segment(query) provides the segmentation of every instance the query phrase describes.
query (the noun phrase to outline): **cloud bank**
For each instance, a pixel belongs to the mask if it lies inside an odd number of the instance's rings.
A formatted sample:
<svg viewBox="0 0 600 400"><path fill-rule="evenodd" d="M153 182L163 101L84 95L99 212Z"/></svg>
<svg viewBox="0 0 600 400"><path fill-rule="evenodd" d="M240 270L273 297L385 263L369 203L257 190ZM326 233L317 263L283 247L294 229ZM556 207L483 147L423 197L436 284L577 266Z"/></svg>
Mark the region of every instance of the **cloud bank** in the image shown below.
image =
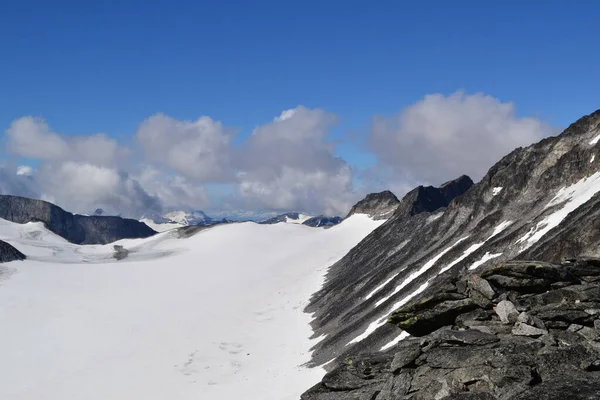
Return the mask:
<svg viewBox="0 0 600 400"><path fill-rule="evenodd" d="M402 181L439 184L465 173L477 182L496 161L517 147L529 145L553 133L552 127L535 118L527 117L517 117L513 103L504 103L490 96L481 94L467 95L463 92L457 92L447 97L439 94L428 95L421 101L402 110L396 114L389 117L377 116L373 118L369 142L371 150L375 153L383 166L391 168L395 179Z"/></svg>
<svg viewBox="0 0 600 400"><path fill-rule="evenodd" d="M374 116L367 136L368 149L377 159L376 167L366 171L354 168L350 161L335 155L335 144L330 138L339 117L325 110L298 106L257 127L240 143L233 143L237 129L205 115L191 121L178 120L163 114L155 114L140 123L131 145L127 146L102 133L84 134L68 136L53 131L46 120L27 116L14 120L4 133L5 162L0 168L0 192L50 200L73 212L88 213L100 206L109 212L134 217L178 209L218 209L208 187L214 184L225 185L231 189L226 201L228 207L238 210L302 211L332 215L344 215L354 202L366 194L356 184L357 180L368 180L360 186L380 190L390 188L399 195L418 184L437 184L465 173L477 180L502 156L517 147L527 145L553 133L551 126L535 118L517 116L514 105L486 95L458 92L448 96L433 94L391 116ZM16 163L17 159L29 162Z"/></svg>

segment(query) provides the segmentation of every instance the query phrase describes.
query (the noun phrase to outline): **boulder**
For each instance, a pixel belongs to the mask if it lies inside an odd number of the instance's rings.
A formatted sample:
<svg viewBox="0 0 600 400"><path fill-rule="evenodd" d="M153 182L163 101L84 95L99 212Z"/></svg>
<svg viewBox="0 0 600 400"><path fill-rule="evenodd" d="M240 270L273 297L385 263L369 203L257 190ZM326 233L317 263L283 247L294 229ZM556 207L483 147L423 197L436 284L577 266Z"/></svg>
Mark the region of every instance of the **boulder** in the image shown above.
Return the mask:
<svg viewBox="0 0 600 400"><path fill-rule="evenodd" d="M507 300L504 300L499 302L496 306L495 311L499 317L502 323L507 324L516 322L519 315L519 313L513 303Z"/></svg>
<svg viewBox="0 0 600 400"><path fill-rule="evenodd" d="M520 322L516 322L512 330L512 335L537 337L548 334L547 330L534 327L525 323Z"/></svg>

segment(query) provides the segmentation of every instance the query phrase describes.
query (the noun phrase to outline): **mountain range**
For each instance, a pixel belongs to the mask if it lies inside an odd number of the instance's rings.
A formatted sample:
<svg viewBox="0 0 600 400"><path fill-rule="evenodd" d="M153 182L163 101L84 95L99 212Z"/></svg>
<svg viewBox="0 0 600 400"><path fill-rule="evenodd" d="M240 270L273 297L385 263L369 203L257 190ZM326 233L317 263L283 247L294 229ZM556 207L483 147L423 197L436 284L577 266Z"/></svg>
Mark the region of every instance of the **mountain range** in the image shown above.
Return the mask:
<svg viewBox="0 0 600 400"><path fill-rule="evenodd" d="M146 219L156 230L141 222L117 217L73 215L50 203L13 196L0 196L0 246L3 261L26 260L7 264L24 278L3 280L0 297L7 310L1 322L12 335L0 332L0 343L14 343L0 350L18 367L24 350L37 354L41 338L20 343L21 329L33 336L55 323L47 301L65 294L52 291L56 285L69 293L63 304L85 304L84 313L76 307L61 307L61 318L84 330L83 317L91 309L111 339L109 347L95 348L103 339L98 336L86 349L68 353L75 361L104 360L103 369L87 375L86 370L55 362L53 357L38 362L58 368L60 377L76 372L84 387L99 387L97 398L107 397L109 385L97 385L107 371L133 371L152 364L152 379L142 376L132 383L110 376L120 393L132 396L159 391L166 384L182 398L298 399L309 400L486 399L588 399L600 397L600 157L600 109L568 126L561 134L515 150L496 163L478 183L464 175L438 186L418 186L399 199L391 191L372 193L355 205L345 218L312 217L299 213L282 214L259 223L216 224L203 213L174 213ZM57 342L49 349L69 350L71 336L45 335L43 339ZM33 393L23 385L0 387L6 397ZM15 309L18 289L27 292L27 301ZM20 382L24 379L12 367L1 370ZM121 353L135 347L127 360L134 367L123 366ZM15 316L37 310L26 323ZM301 354L311 369L297 368ZM71 394L87 393L82 388L68 386ZM55 398L66 388L50 386ZM312 328L311 340L303 336L309 322ZM158 345L161 357L147 358ZM130 329L143 334L131 341ZM167 226L170 231L157 235L159 226ZM114 349L115 359L104 356ZM307 229L306 225L329 229ZM89 351L94 357L81 359Z"/></svg>

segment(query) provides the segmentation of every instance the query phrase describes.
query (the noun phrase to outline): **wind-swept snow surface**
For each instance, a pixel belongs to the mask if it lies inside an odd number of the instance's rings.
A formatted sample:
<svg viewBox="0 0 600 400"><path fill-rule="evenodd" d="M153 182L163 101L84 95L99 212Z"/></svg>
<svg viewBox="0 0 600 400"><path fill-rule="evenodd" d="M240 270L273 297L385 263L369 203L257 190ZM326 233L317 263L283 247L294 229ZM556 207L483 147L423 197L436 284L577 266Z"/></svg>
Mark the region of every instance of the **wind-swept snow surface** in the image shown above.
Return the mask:
<svg viewBox="0 0 600 400"><path fill-rule="evenodd" d="M309 361L309 349L317 340L311 340L310 316L302 312L311 294L319 289L328 266L339 259L383 221L373 221L365 215L353 215L341 224L325 230L294 224L261 225L250 223L217 226L203 231L188 239L178 239L169 231L144 240L124 240L117 243L130 250L130 256L119 262L110 258L114 246L76 246L53 237L41 238L36 260L4 264L14 272L0 283L0 399L84 399L88 400L127 399L198 399L297 400L301 393L321 378L324 372L321 368L308 369L300 365ZM6 238L21 235L14 225L6 223L0 232ZM20 247L30 254L35 250L35 237L25 235L28 242ZM44 227L23 225L35 234L43 237ZM69 256L64 258L52 255L62 250ZM9 241L16 245L24 239L19 236ZM94 262L83 262L94 254Z"/></svg>

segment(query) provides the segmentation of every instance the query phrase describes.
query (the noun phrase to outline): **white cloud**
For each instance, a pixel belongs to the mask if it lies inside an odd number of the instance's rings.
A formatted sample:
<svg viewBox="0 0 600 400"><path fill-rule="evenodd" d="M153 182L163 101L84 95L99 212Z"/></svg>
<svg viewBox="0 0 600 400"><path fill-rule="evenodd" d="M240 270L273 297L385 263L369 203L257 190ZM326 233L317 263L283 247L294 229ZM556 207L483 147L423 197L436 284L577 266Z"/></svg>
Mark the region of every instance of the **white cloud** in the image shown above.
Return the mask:
<svg viewBox="0 0 600 400"><path fill-rule="evenodd" d="M10 152L28 158L49 161L77 161L90 163L96 165L116 165L119 157L123 157L127 154L127 150L119 147L117 141L101 133L81 136L69 136L61 135L52 131L47 123L42 119L28 116L20 118L12 122L9 128L6 132L7 148Z"/></svg>
<svg viewBox="0 0 600 400"><path fill-rule="evenodd" d="M179 121L163 114L157 114L143 121L136 134L136 139L145 151L148 161L157 162L191 178L206 181L220 181L232 178L230 163L230 143L232 130L224 127L222 123L205 116L201 117L195 121Z"/></svg>
<svg viewBox="0 0 600 400"><path fill-rule="evenodd" d="M54 199L58 204L70 211L81 213L88 213L97 207L105 208L109 213L121 213L126 216L136 216L143 212L161 211L161 206L157 198L148 194L137 180L133 179L126 173L113 168L98 166L88 163L73 162L69 161L61 164L46 163L39 167L36 177L43 196L50 199Z"/></svg>
<svg viewBox="0 0 600 400"><path fill-rule="evenodd" d="M17 167L16 171L16 175L21 176L32 176L33 174L33 168L29 166L25 165L21 165Z"/></svg>
<svg viewBox="0 0 600 400"><path fill-rule="evenodd" d="M349 166L344 160L333 155L333 145L326 140L331 128L338 120L334 115L319 109L310 109L300 106L294 109L285 111L271 122L256 128L237 156L239 191L250 208L263 208L317 212L329 214L343 214L348 210L355 196L352 192L352 174Z"/></svg>
<svg viewBox="0 0 600 400"><path fill-rule="evenodd" d="M134 147L128 148L103 134L69 136L54 132L43 119L31 117L18 118L6 130L5 141L8 154L38 160L36 167L9 165L0 166L0 192L49 199L71 211L88 213L97 207L131 216L177 209L205 209L212 206L205 185L209 185L212 195L220 199L211 207L231 210L296 211L342 215L367 191L391 189L399 195L420 184L437 184L465 173L477 180L501 157L516 147L530 144L552 133L551 127L534 118L517 117L514 106L482 94L468 95L458 92L448 96L434 94L390 117L374 117L368 143L378 159L377 169L355 172L344 159L334 156L335 144L328 138L338 118L327 111L300 106L283 112L271 121L256 128L243 144L236 146L232 144L233 130L207 116L191 121L181 121L162 114L156 114L143 121L136 133ZM132 163L138 154L145 158L142 165ZM358 194L355 182L361 187Z"/></svg>
<svg viewBox="0 0 600 400"><path fill-rule="evenodd" d="M397 180L412 182L438 184L466 173L476 181L486 173L489 168L503 156L519 146L525 146L553 133L552 127L535 118L525 117L517 117L514 105L483 94L467 95L461 91L446 97L440 94L429 95L419 102L390 117L374 117L370 137L370 144L383 166L391 167Z"/></svg>
<svg viewBox="0 0 600 400"><path fill-rule="evenodd" d="M210 204L209 197L206 190L201 184L192 181L180 175L176 175L145 165L135 177L148 192L151 195L159 199L164 209L169 210L185 210L190 208L196 210L201 210L206 209Z"/></svg>

